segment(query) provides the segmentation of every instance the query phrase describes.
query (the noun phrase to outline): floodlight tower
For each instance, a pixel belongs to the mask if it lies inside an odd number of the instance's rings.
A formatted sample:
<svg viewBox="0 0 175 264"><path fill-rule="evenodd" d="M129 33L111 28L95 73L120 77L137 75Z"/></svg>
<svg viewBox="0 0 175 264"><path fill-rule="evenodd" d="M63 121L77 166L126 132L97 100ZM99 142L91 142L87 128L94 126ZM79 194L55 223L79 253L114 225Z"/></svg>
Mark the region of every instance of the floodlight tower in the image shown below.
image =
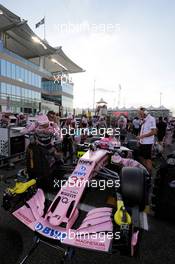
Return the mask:
<svg viewBox="0 0 175 264"><path fill-rule="evenodd" d="M121 94L121 90L122 88L120 83L118 86L119 90L118 91L118 105L117 105L119 109L120 104Z"/></svg>

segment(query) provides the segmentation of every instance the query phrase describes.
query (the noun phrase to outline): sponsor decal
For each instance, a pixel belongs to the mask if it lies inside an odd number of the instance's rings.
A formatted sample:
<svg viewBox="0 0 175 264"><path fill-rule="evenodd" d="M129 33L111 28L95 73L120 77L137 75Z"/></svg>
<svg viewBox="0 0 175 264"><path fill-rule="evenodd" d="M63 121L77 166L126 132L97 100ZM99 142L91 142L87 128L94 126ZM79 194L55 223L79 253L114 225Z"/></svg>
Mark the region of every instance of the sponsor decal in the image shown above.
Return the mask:
<svg viewBox="0 0 175 264"><path fill-rule="evenodd" d="M84 159L80 159L79 162L79 164L88 165L92 165L93 161L85 160Z"/></svg>
<svg viewBox="0 0 175 264"><path fill-rule="evenodd" d="M85 176L86 174L86 167L85 166L81 166L76 170L75 170L73 174L76 176Z"/></svg>
<svg viewBox="0 0 175 264"><path fill-rule="evenodd" d="M35 230L40 232L44 234L45 235L46 235L51 238L57 239L62 241L67 237L67 233L63 232L60 232L54 229L43 225L44 224L38 223L35 226Z"/></svg>
<svg viewBox="0 0 175 264"><path fill-rule="evenodd" d="M78 151L77 153L77 157L80 158L87 152L83 151Z"/></svg>
<svg viewBox="0 0 175 264"><path fill-rule="evenodd" d="M67 204L69 201L67 197L64 197L61 199L62 203Z"/></svg>
<svg viewBox="0 0 175 264"><path fill-rule="evenodd" d="M85 240L76 238L75 242L78 244L80 244L88 246L101 247L105 248L105 244L102 242L91 241L93 240L89 241L91 240Z"/></svg>
<svg viewBox="0 0 175 264"><path fill-rule="evenodd" d="M61 194L62 195L67 196L65 197L76 198L76 194L74 194L62 191Z"/></svg>
<svg viewBox="0 0 175 264"><path fill-rule="evenodd" d="M20 212L17 213L17 214L30 224L33 222L27 217Z"/></svg>
<svg viewBox="0 0 175 264"><path fill-rule="evenodd" d="M78 169L81 171L86 171L86 167L84 166L82 166Z"/></svg>
<svg viewBox="0 0 175 264"><path fill-rule="evenodd" d="M87 174L85 172L77 171L76 170L73 174L76 176L85 176Z"/></svg>
<svg viewBox="0 0 175 264"><path fill-rule="evenodd" d="M78 191L72 190L70 190L70 193L77 194L78 194Z"/></svg>

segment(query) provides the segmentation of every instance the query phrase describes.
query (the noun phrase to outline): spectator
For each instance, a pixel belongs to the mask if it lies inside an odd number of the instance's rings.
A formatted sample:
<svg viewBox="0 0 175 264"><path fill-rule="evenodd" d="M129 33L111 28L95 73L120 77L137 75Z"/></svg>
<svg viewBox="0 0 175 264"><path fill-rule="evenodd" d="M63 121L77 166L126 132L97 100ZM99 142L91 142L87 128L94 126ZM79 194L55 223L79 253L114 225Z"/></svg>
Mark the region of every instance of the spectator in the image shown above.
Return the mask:
<svg viewBox="0 0 175 264"><path fill-rule="evenodd" d="M121 115L118 120L118 126L121 130L125 130L127 126L127 118L126 120L125 116Z"/></svg>
<svg viewBox="0 0 175 264"><path fill-rule="evenodd" d="M50 122L52 122L56 123L56 115L54 111L48 111L47 116Z"/></svg>
<svg viewBox="0 0 175 264"><path fill-rule="evenodd" d="M132 125L133 123L133 134L137 136L138 136L140 129L141 122L140 121L138 117L135 117L133 120Z"/></svg>
<svg viewBox="0 0 175 264"><path fill-rule="evenodd" d="M71 127L75 129L77 126L76 119L74 115L73 114L71 121Z"/></svg>
<svg viewBox="0 0 175 264"><path fill-rule="evenodd" d="M120 129L120 138L121 142L124 142L126 138L127 134L127 129L126 131L127 125L127 118L126 120L125 116L121 115L118 120L118 126Z"/></svg>
<svg viewBox="0 0 175 264"><path fill-rule="evenodd" d="M69 158L73 163L73 139L71 135L67 134L63 137L62 148L63 152L63 156L65 163Z"/></svg>
<svg viewBox="0 0 175 264"><path fill-rule="evenodd" d="M90 128L94 126L93 125L92 117L89 117L88 125Z"/></svg>
<svg viewBox="0 0 175 264"><path fill-rule="evenodd" d="M5 128L9 126L10 126L10 120L11 122L10 118L12 114L10 110L5 111L7 112L2 113L0 123L1 123L1 127Z"/></svg>
<svg viewBox="0 0 175 264"><path fill-rule="evenodd" d="M95 116L93 116L92 121L92 127L96 128L97 126L97 117Z"/></svg>
<svg viewBox="0 0 175 264"><path fill-rule="evenodd" d="M107 128L107 126L106 122L105 117L101 116L99 119L99 128Z"/></svg>
<svg viewBox="0 0 175 264"><path fill-rule="evenodd" d="M166 132L167 124L164 122L162 117L159 117L159 122L157 124L157 135L158 143L162 145Z"/></svg>
<svg viewBox="0 0 175 264"><path fill-rule="evenodd" d="M171 123L169 121L167 117L166 118L165 116L164 121L166 124L167 126L166 127L165 142L164 140L165 144L165 145L170 146L171 146L172 142L172 138L173 134Z"/></svg>
<svg viewBox="0 0 175 264"><path fill-rule="evenodd" d="M72 116L73 115L69 114L66 119L64 126L64 127L68 128L71 127Z"/></svg>
<svg viewBox="0 0 175 264"><path fill-rule="evenodd" d="M60 127L60 117L59 113L56 113L55 118L55 120L58 126Z"/></svg>
<svg viewBox="0 0 175 264"><path fill-rule="evenodd" d="M127 119L127 127L126 128L128 132L132 132L133 127L132 122L130 119Z"/></svg>
<svg viewBox="0 0 175 264"><path fill-rule="evenodd" d="M83 115L81 123L82 123L82 127L85 128L87 127L88 123L87 116L85 115Z"/></svg>
<svg viewBox="0 0 175 264"><path fill-rule="evenodd" d="M20 113L19 114L17 117L19 127L20 126L25 127L27 123L27 121L25 116L22 112Z"/></svg>

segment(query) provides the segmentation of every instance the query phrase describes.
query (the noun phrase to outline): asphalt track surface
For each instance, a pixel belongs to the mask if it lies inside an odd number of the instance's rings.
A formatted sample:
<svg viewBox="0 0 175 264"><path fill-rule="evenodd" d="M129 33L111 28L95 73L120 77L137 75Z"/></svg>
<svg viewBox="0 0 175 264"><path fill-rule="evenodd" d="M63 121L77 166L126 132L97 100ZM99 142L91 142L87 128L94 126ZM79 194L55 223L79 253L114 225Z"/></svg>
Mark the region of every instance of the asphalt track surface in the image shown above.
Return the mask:
<svg viewBox="0 0 175 264"><path fill-rule="evenodd" d="M175 223L172 223L157 219L153 216L148 216L149 226L149 231L144 231L140 245L140 256L137 258L133 258L122 256L117 253L112 255L78 249L76 249L73 263L102 264L102 263L109 264L175 264ZM20 262L29 250L33 241L33 232L21 223L2 208L0 208L0 264L15 264ZM38 248L33 253L29 259L24 263L29 264L57 264L61 263L62 254L56 250L41 243ZM20 165L16 166L15 170L9 171L0 169L0 175L6 175L6 177L13 175L18 170ZM5 185L2 180L0 183L0 201L2 201L2 195ZM91 199L98 203L98 196L92 193L91 194Z"/></svg>

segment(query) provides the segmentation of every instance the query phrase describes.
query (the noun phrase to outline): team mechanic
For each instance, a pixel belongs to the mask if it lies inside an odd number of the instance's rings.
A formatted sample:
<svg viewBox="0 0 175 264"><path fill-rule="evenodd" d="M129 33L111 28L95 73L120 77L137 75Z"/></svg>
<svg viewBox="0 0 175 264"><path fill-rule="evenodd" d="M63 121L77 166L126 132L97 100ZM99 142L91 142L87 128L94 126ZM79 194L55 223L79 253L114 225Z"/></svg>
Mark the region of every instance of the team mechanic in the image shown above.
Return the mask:
<svg viewBox="0 0 175 264"><path fill-rule="evenodd" d="M140 152L140 158L142 163L147 169L151 176L152 168L152 145L154 144L155 136L157 132L156 125L156 121L154 117L150 115L148 111L143 107L140 107L139 111L139 115L143 122L141 128L140 135L136 138L139 140L140 146L139 148Z"/></svg>

